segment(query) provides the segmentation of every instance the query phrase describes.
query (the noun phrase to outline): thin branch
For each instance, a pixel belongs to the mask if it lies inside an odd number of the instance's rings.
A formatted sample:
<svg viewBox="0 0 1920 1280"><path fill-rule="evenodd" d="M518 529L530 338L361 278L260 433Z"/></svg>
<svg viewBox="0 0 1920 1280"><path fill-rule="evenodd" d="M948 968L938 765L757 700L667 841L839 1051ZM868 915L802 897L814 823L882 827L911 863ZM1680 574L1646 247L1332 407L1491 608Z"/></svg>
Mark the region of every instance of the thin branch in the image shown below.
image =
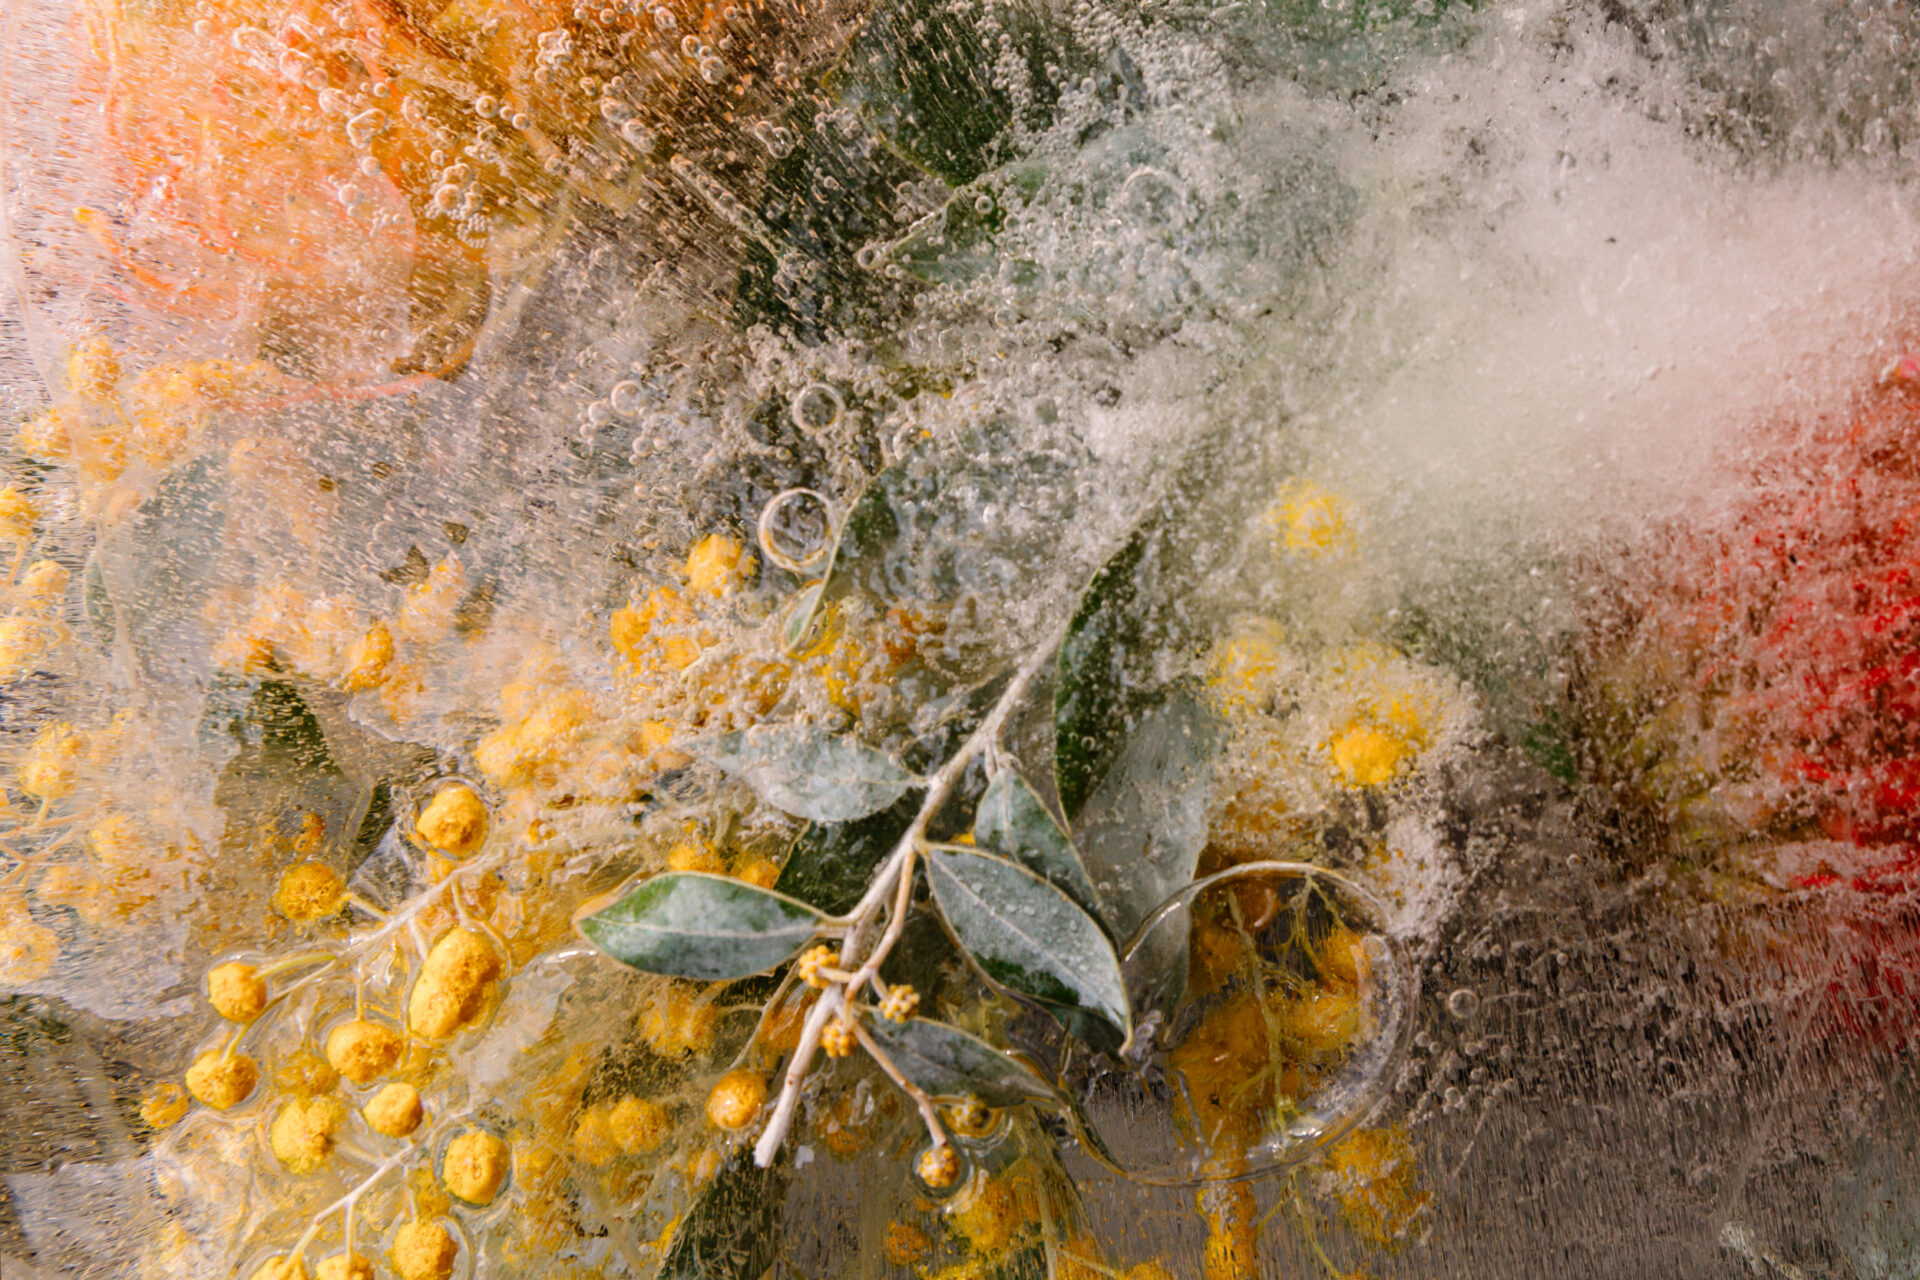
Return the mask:
<svg viewBox="0 0 1920 1280"><path fill-rule="evenodd" d="M853 1024L854 1032L860 1044L895 1084L913 1100L927 1127L931 1140L936 1147L948 1145L948 1138L937 1113L937 1109L929 1095L910 1082L871 1036L866 1027L856 1020Z"/></svg>
<svg viewBox="0 0 1920 1280"><path fill-rule="evenodd" d="M866 952L866 939L882 907L891 899L909 904L911 860L925 844L927 827L951 795L971 762L996 741L1004 724L1051 657L1066 631L1063 626L1031 655L1015 675L992 710L956 753L930 777L920 810L858 903L839 922L846 928L841 964L861 963L848 982L832 985L811 1010L784 1078L782 1090L766 1128L755 1147L756 1165L770 1167L787 1135L811 1061L829 1017L847 1004L850 990L854 992L870 980L900 936L907 911L897 906L888 928L870 954Z"/></svg>

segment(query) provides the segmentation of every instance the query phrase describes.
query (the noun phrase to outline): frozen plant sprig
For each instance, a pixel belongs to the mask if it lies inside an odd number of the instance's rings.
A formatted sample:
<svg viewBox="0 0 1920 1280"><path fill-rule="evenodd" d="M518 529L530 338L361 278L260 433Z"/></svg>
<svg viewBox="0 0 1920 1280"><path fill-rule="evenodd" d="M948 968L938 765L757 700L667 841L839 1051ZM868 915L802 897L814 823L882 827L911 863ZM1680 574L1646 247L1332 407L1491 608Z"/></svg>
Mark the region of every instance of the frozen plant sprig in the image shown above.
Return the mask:
<svg viewBox="0 0 1920 1280"><path fill-rule="evenodd" d="M756 1165L769 1168L785 1140L815 1051L830 1020L843 1011L852 1020L862 1047L917 1105L936 1147L946 1144L946 1136L928 1094L911 1085L859 1024L855 1001L864 987L876 980L880 967L900 939L909 912L914 862L928 847L927 825L947 800L972 761L988 749L1053 652L1058 638L1036 650L1015 676L991 712L947 762L931 777L917 815L846 920L841 963L858 962L859 968L831 983L809 1012L768 1123L754 1149ZM891 898L889 919L876 945L859 960L867 935Z"/></svg>

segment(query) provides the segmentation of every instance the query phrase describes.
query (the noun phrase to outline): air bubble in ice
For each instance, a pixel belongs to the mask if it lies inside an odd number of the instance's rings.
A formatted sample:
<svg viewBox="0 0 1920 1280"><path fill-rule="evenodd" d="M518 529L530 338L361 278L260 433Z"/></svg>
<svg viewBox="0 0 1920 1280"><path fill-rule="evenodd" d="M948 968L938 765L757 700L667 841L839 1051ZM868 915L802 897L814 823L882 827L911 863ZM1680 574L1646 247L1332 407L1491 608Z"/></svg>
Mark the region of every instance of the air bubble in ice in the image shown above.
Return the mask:
<svg viewBox="0 0 1920 1280"><path fill-rule="evenodd" d="M835 388L825 383L815 382L801 389L794 397L790 405L791 418L795 425L805 433L829 428L837 423L844 410L844 400Z"/></svg>
<svg viewBox="0 0 1920 1280"><path fill-rule="evenodd" d="M587 419L590 424L597 426L605 424L612 416L612 410L607 401L597 400L589 405L587 411Z"/></svg>
<svg viewBox="0 0 1920 1280"><path fill-rule="evenodd" d="M619 128L623 140L636 151L644 153L651 150L654 141L652 132L638 118L625 121Z"/></svg>
<svg viewBox="0 0 1920 1280"><path fill-rule="evenodd" d="M609 402L613 411L624 416L633 416L639 411L642 402L641 389L636 381L626 380L616 384L609 393Z"/></svg>
<svg viewBox="0 0 1920 1280"><path fill-rule="evenodd" d="M1449 1013L1455 1018L1463 1021L1473 1018L1477 1012L1480 1004L1478 994L1469 988L1459 988L1450 993L1446 1002Z"/></svg>
<svg viewBox="0 0 1920 1280"><path fill-rule="evenodd" d="M379 108L370 108L348 120L346 124L346 134L353 147L363 149L371 145L374 138L387 126L387 114Z"/></svg>
<svg viewBox="0 0 1920 1280"><path fill-rule="evenodd" d="M768 561L795 573L809 573L824 567L832 548L833 514L825 496L813 490L795 488L778 494L764 506L757 525L757 540Z"/></svg>

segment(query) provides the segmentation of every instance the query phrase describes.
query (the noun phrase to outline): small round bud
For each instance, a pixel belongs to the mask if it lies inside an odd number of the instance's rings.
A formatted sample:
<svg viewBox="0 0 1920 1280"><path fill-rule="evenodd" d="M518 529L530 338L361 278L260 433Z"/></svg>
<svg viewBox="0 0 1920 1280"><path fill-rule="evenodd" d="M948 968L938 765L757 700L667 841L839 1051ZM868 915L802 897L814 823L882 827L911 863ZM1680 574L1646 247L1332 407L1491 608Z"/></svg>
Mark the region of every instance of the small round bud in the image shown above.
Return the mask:
<svg viewBox="0 0 1920 1280"><path fill-rule="evenodd" d="M823 1030L821 1038L821 1048L829 1058L844 1058L851 1055L858 1042L851 1022L841 1020L837 1020L828 1024Z"/></svg>
<svg viewBox="0 0 1920 1280"><path fill-rule="evenodd" d="M505 1181L511 1165L509 1148L504 1141L492 1134L481 1130L471 1130L456 1137L450 1142L444 1155L442 1173L444 1185L451 1195L470 1204L483 1206L492 1203Z"/></svg>
<svg viewBox="0 0 1920 1280"><path fill-rule="evenodd" d="M713 534L704 539L690 551L686 564L689 592L720 596L736 588L751 570L753 561L745 553L740 543L725 535Z"/></svg>
<svg viewBox="0 0 1920 1280"><path fill-rule="evenodd" d="M488 1011L502 975L503 961L489 939L474 930L454 927L435 942L422 965L408 1001L408 1025L415 1034L431 1039L445 1039L472 1024Z"/></svg>
<svg viewBox="0 0 1920 1280"><path fill-rule="evenodd" d="M330 1066L342 1076L356 1084L367 1084L390 1070L399 1057L403 1046L400 1036L387 1026L362 1019L357 1019L334 1027L326 1039L326 1057Z"/></svg>
<svg viewBox="0 0 1920 1280"><path fill-rule="evenodd" d="M916 1226L896 1219L888 1223L884 1239L884 1252L888 1262L897 1267L906 1268L914 1266L926 1260L931 1254L933 1247L932 1242L925 1231Z"/></svg>
<svg viewBox="0 0 1920 1280"><path fill-rule="evenodd" d="M258 1080L258 1066L252 1059L242 1054L223 1054L217 1050L209 1050L199 1056L185 1074L186 1089L200 1102L217 1110L225 1110L245 1100L252 1092Z"/></svg>
<svg viewBox="0 0 1920 1280"><path fill-rule="evenodd" d="M950 1187L959 1181L963 1168L963 1161L958 1151L951 1144L942 1143L923 1150L916 1165L918 1177L929 1187L939 1189Z"/></svg>
<svg viewBox="0 0 1920 1280"><path fill-rule="evenodd" d="M250 1023L259 1017L267 1003L267 987L252 965L233 960L216 966L208 974L208 994L211 1005L225 1019L239 1023Z"/></svg>
<svg viewBox="0 0 1920 1280"><path fill-rule="evenodd" d="M780 874L780 866L765 858L754 858L736 866L733 874L735 878L760 888L771 890L777 884Z"/></svg>
<svg viewBox="0 0 1920 1280"><path fill-rule="evenodd" d="M837 969L840 962L839 953L823 943L812 948L802 955L797 963L797 974L806 985L816 988L825 988L831 981L823 974L822 969Z"/></svg>
<svg viewBox="0 0 1920 1280"><path fill-rule="evenodd" d="M652 1151L667 1139L671 1130L672 1118L666 1107L650 1099L626 1096L611 1109L607 1118L610 1135L625 1154L632 1155Z"/></svg>
<svg viewBox="0 0 1920 1280"><path fill-rule="evenodd" d="M997 1114L976 1096L968 1095L958 1103L947 1109L947 1123L954 1132L969 1137L979 1137L991 1132L997 1122Z"/></svg>
<svg viewBox="0 0 1920 1280"><path fill-rule="evenodd" d="M338 874L324 863L308 862L289 868L282 876L273 896L273 906L286 918L295 922L306 923L329 917L339 912L344 904L347 889Z"/></svg>
<svg viewBox="0 0 1920 1280"><path fill-rule="evenodd" d="M316 1280L374 1280L374 1269L372 1263L361 1254L335 1254L323 1260L317 1269Z"/></svg>
<svg viewBox="0 0 1920 1280"><path fill-rule="evenodd" d="M401 1280L450 1280L459 1248L449 1231L438 1222L413 1221L403 1224L397 1231L390 1255L394 1270Z"/></svg>
<svg viewBox="0 0 1920 1280"><path fill-rule="evenodd" d="M701 872L717 875L725 870L725 865L718 852L711 844L703 840L695 839L675 844L668 852L666 861L669 870L676 872Z"/></svg>
<svg viewBox="0 0 1920 1280"><path fill-rule="evenodd" d="M298 1176L310 1174L322 1166L333 1150L335 1133L347 1114L345 1105L332 1096L290 1099L281 1107L269 1129L269 1145L274 1155L288 1171Z"/></svg>
<svg viewBox="0 0 1920 1280"><path fill-rule="evenodd" d="M914 988L905 984L897 984L889 989L881 1004L881 1015L889 1021L904 1023L914 1016L919 1006L920 996Z"/></svg>
<svg viewBox="0 0 1920 1280"><path fill-rule="evenodd" d="M766 1100L768 1091L766 1083L762 1076L750 1070L740 1069L725 1074L714 1086L707 1101L707 1117L716 1127L730 1131L737 1131L746 1127L755 1119Z"/></svg>
<svg viewBox="0 0 1920 1280"><path fill-rule="evenodd" d="M464 784L452 783L438 790L421 811L415 823L415 832L422 841L456 859L462 859L479 850L485 841L489 820L486 805L474 791Z"/></svg>
<svg viewBox="0 0 1920 1280"><path fill-rule="evenodd" d="M418 1090L411 1084L395 1082L382 1087L364 1106L362 1112L369 1126L384 1136L397 1138L409 1136L418 1128L425 1116Z"/></svg>

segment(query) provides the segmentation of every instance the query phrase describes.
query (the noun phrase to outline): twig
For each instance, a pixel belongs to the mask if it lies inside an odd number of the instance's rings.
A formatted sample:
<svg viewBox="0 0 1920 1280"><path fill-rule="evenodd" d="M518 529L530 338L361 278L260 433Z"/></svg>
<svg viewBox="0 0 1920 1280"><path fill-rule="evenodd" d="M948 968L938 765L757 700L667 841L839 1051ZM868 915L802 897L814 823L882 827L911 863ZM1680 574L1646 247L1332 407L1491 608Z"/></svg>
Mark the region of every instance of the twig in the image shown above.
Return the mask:
<svg viewBox="0 0 1920 1280"><path fill-rule="evenodd" d="M359 1199L383 1177L418 1154L418 1148L411 1144L380 1162L359 1184L330 1205L313 1215L305 1231L289 1251L288 1256L298 1258L311 1243L324 1221L337 1211L345 1210L347 1214L347 1236L351 1240L351 1214Z"/></svg>
<svg viewBox="0 0 1920 1280"><path fill-rule="evenodd" d="M948 1140L932 1099L923 1091L909 1081L875 1041L863 1024L856 1019L852 1025L858 1041L875 1062L914 1103L927 1127L932 1142L937 1147L946 1145Z"/></svg>
<svg viewBox="0 0 1920 1280"><path fill-rule="evenodd" d="M757 1166L770 1167L787 1135L812 1058L827 1023L875 973L900 936L910 898L912 860L926 844L925 830L958 785L968 766L997 739L1004 723L1051 657L1065 631L1064 626L1035 651L1017 673L987 717L928 781L925 797L913 821L854 908L842 920L846 928L841 964L860 963L845 983L832 984L810 1012L786 1073L773 1113L753 1152ZM881 909L893 899L894 917L869 955L865 952L867 937Z"/></svg>

